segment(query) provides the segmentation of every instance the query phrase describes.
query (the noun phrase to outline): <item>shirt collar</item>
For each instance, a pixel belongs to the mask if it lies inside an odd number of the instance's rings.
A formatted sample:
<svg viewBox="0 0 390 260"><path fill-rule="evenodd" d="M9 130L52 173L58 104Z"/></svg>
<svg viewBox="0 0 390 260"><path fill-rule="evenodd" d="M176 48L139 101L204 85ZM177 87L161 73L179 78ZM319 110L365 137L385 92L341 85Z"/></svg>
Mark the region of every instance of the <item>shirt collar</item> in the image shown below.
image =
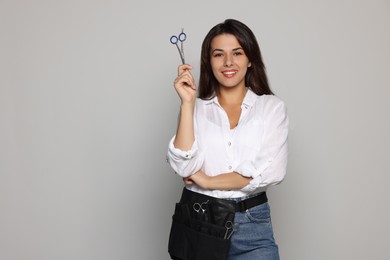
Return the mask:
<svg viewBox="0 0 390 260"><path fill-rule="evenodd" d="M247 91L243 101L243 104L241 104L248 107L252 107L254 105L257 95L249 88L247 88ZM210 99L205 101L206 106L207 105L210 104L214 104L213 103L219 106L220 106L217 96L214 96L214 97Z"/></svg>

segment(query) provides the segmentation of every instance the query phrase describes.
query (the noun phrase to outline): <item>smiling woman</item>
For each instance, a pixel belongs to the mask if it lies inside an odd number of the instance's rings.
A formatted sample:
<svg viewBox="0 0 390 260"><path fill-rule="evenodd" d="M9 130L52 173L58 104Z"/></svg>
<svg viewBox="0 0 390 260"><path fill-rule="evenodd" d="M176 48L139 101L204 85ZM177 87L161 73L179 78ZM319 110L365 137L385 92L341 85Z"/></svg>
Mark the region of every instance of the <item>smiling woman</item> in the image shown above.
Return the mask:
<svg viewBox="0 0 390 260"><path fill-rule="evenodd" d="M169 144L168 161L175 172L183 178L185 186L180 202L176 206L170 234L169 251L172 259L233 260L259 259L270 260L279 259L278 247L274 240L266 191L268 187L280 183L285 176L287 163L287 148L288 120L284 103L271 92L258 44L252 31L244 24L236 20L230 19L213 27L206 36L202 44L200 80L197 99L195 82L191 72L192 66L184 64L179 66L178 75L173 83L181 101L180 114L177 132Z"/></svg>
<svg viewBox="0 0 390 260"><path fill-rule="evenodd" d="M248 58L234 35L228 34L223 34L215 37L212 41L211 46L212 50L211 57L211 64L213 73L215 77L219 83L219 89L223 88L234 87L245 87L245 77L247 70L251 65Z"/></svg>

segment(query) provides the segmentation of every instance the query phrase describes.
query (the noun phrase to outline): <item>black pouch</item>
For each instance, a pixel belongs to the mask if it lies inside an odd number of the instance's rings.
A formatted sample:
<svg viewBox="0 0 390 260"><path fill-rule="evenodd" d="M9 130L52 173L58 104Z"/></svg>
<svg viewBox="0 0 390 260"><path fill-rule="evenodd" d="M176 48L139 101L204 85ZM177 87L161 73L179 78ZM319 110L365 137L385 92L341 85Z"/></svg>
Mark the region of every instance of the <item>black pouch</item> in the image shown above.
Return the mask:
<svg viewBox="0 0 390 260"><path fill-rule="evenodd" d="M227 260L231 235L233 231L235 208L234 202L226 200L219 199L190 191L184 188L180 202L176 204L171 227L168 246L168 251L172 259L177 260Z"/></svg>

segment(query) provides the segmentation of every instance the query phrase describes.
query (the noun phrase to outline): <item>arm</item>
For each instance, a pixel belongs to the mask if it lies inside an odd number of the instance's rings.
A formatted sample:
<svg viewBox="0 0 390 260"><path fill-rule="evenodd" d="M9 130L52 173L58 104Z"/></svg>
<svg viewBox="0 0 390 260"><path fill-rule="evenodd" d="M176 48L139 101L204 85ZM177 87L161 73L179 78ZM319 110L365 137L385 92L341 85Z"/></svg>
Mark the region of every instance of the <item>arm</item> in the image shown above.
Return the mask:
<svg viewBox="0 0 390 260"><path fill-rule="evenodd" d="M191 176L183 179L185 184L195 184L204 189L217 190L239 190L243 188L249 184L252 178L243 176L235 172L231 172L222 174L215 176L207 176L203 171L199 171Z"/></svg>
<svg viewBox="0 0 390 260"><path fill-rule="evenodd" d="M178 77L175 79L174 84L176 90L181 100L180 113L177 130L175 138L173 142L175 148L185 151L191 149L195 139L194 134L194 119L193 117L195 104L196 94L196 89L193 77L190 72L191 66L187 65L181 65L178 69Z"/></svg>
<svg viewBox="0 0 390 260"><path fill-rule="evenodd" d="M179 117L176 135L170 140L168 148L167 161L175 172L182 177L186 177L191 175L198 171L203 166L203 154L198 148L198 144L195 138L195 133L196 125L194 122L194 116L196 95L196 90L194 80L189 70L193 68L188 65L180 65L178 71L178 76L175 80L174 85L177 92L181 100L180 112Z"/></svg>

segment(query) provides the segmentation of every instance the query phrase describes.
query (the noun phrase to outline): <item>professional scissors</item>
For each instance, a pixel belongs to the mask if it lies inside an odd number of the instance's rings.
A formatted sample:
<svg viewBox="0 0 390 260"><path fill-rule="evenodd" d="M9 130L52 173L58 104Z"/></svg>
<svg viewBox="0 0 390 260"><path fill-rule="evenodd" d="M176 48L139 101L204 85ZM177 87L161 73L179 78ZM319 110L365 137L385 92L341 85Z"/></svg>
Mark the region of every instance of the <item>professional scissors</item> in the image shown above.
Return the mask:
<svg viewBox="0 0 390 260"><path fill-rule="evenodd" d="M207 205L209 201L208 199L206 202L198 203L197 202L193 204L193 209L197 214L197 218L201 220L202 219L205 217L208 218L208 216L205 216L205 213L207 209Z"/></svg>
<svg viewBox="0 0 390 260"><path fill-rule="evenodd" d="M201 210L202 215L206 210L207 209L203 206L206 205L209 201L208 199L206 202L198 203L197 202L193 204L193 208L195 212L196 211L198 214Z"/></svg>
<svg viewBox="0 0 390 260"><path fill-rule="evenodd" d="M183 43L186 39L186 34L183 32L184 28L183 30L182 28L182 32L177 36L174 35L170 37L170 43L176 45L177 49L178 49L180 56L181 59L183 64L185 64L185 59L184 54ZM180 49L178 43L180 40Z"/></svg>
<svg viewBox="0 0 390 260"><path fill-rule="evenodd" d="M225 224L226 231L224 237L224 239L230 239L231 236L233 232L233 222L231 221L227 221ZM230 229L231 231L229 235L229 233Z"/></svg>

